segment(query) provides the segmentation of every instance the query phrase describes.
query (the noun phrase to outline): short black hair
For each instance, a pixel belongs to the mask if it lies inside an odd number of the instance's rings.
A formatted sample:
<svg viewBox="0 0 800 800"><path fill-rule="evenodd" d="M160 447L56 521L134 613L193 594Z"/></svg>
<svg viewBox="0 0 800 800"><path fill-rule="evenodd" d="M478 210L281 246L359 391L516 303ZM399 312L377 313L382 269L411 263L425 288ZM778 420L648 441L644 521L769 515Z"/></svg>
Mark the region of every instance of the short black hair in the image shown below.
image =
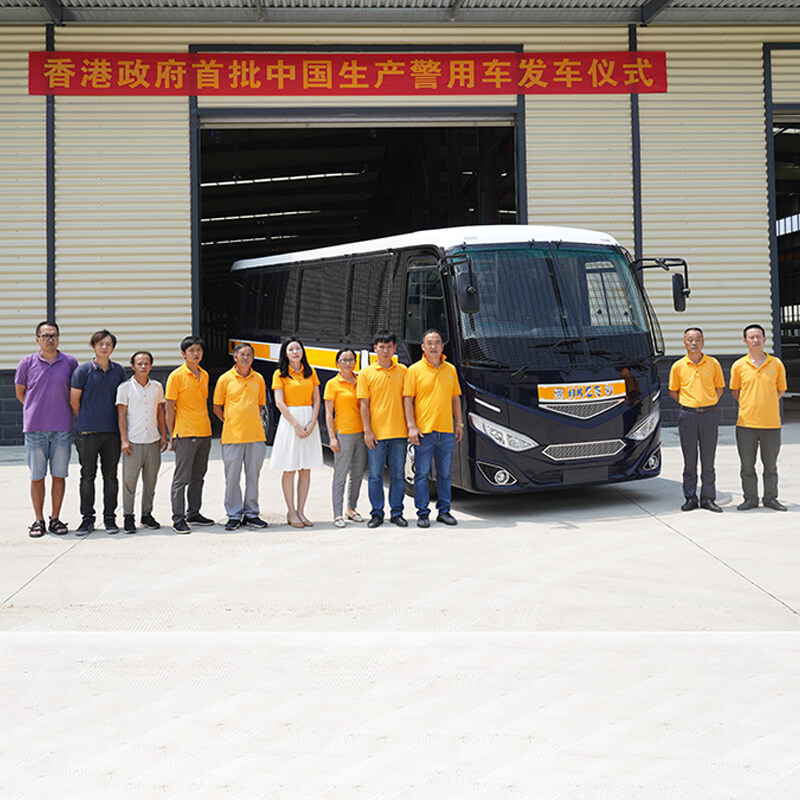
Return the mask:
<svg viewBox="0 0 800 800"><path fill-rule="evenodd" d="M746 326L743 330L743 338L746 338L747 331L751 329L759 329L764 337L766 337L766 333L764 328L760 324L754 323L756 324L750 324Z"/></svg>
<svg viewBox="0 0 800 800"><path fill-rule="evenodd" d="M244 348L248 348L254 353L254 349L253 345L247 342L241 342L235 346L231 354L234 355Z"/></svg>
<svg viewBox="0 0 800 800"><path fill-rule="evenodd" d="M110 338L114 347L116 347L117 341L117 337L107 329L100 329L102 330L95 331L90 338L89 345L93 347L105 338Z"/></svg>
<svg viewBox="0 0 800 800"><path fill-rule="evenodd" d="M375 335L373 345L377 345L379 343L388 343L397 344L397 335L393 332L384 329L380 331Z"/></svg>
<svg viewBox="0 0 800 800"><path fill-rule="evenodd" d="M181 352L185 353L191 346L199 344L204 351L205 349L205 344L201 337L195 336L187 336L181 341L180 346Z"/></svg>
<svg viewBox="0 0 800 800"><path fill-rule="evenodd" d="M692 331L696 331L699 332L704 338L704 334L702 329L696 326L689 326L691 327L687 327L684 331L684 338L688 332Z"/></svg>
<svg viewBox="0 0 800 800"><path fill-rule="evenodd" d="M137 356L143 354L148 356L150 360L151 366L154 362L154 357L150 351L143 350L139 350L134 353L131 357L130 361L131 365L133 365Z"/></svg>
<svg viewBox="0 0 800 800"><path fill-rule="evenodd" d="M36 328L36 336L39 336L42 327L49 326L54 327L60 336L59 326L53 321L46 320L39 323Z"/></svg>

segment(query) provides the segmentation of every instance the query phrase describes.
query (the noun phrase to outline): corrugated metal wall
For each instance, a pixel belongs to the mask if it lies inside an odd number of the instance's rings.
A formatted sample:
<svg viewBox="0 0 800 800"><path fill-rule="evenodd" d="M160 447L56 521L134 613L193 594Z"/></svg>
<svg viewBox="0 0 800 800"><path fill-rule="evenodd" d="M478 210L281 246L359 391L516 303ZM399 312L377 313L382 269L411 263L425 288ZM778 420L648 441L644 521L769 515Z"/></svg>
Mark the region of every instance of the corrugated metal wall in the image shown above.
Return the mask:
<svg viewBox="0 0 800 800"><path fill-rule="evenodd" d="M534 224L556 224L599 229L611 234L627 246L633 249L633 212L630 101L628 96L585 96L531 96L526 100L528 220ZM600 51L628 49L627 29L594 28L563 30L545 28L525 37L525 51Z"/></svg>
<svg viewBox="0 0 800 800"><path fill-rule="evenodd" d="M21 357L35 349L34 328L46 315L46 189L45 104L42 97L29 97L27 91L27 52L44 48L44 29L40 26L0 27L0 368L13 369Z"/></svg>
<svg viewBox="0 0 800 800"><path fill-rule="evenodd" d="M800 49L774 49L771 53L772 93L773 102L777 104L800 104Z"/></svg>
<svg viewBox="0 0 800 800"><path fill-rule="evenodd" d="M799 40L800 27L779 28L651 27L639 30L639 48L667 51L669 91L661 95L640 96L641 122L644 248L648 255L683 255L689 262L692 293L685 315L672 314L668 282L656 273L647 276L647 286L662 321L668 352L681 353L682 329L696 323L705 329L708 350L717 354L742 353L742 327L749 322L761 322L771 338L772 318L763 54L763 42Z"/></svg>

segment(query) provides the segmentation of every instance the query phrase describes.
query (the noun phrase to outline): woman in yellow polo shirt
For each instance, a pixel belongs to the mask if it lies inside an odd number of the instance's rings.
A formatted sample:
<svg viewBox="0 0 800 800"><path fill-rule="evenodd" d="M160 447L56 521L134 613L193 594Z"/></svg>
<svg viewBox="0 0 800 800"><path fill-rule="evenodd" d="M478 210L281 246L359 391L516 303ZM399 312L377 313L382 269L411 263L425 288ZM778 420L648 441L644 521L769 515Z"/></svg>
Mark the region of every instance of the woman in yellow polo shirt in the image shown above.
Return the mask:
<svg viewBox="0 0 800 800"><path fill-rule="evenodd" d="M334 470L332 484L332 498L335 526L341 528L345 526L345 518L357 522L364 521L356 509L367 458L367 452L363 436L363 428L358 400L356 394L355 351L345 348L336 353L336 362L339 372L326 383L324 395L326 411L326 422L331 449L334 453ZM349 478L348 509L343 516L343 497L348 474Z"/></svg>
<svg viewBox="0 0 800 800"><path fill-rule="evenodd" d="M272 386L276 406L281 414L273 446L270 462L270 469L282 471L282 488L287 508L287 522L294 527L311 527L312 523L303 515L310 485L310 469L323 466L321 443L317 422L320 405L319 380L315 371L308 362L303 345L298 339L292 338L283 342L280 350L278 368L273 375ZM295 495L295 473L297 473L297 487Z"/></svg>

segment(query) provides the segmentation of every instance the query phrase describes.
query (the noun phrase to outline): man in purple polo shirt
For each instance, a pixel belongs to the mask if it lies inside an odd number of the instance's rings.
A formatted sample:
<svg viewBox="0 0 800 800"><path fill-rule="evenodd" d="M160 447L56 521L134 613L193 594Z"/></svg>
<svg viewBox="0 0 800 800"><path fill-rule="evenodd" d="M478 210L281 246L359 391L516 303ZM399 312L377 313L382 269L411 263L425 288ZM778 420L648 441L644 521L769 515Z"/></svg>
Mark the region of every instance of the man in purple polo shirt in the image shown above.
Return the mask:
<svg viewBox="0 0 800 800"><path fill-rule="evenodd" d="M118 340L110 331L104 329L94 332L89 342L95 354L94 358L78 367L72 375L70 403L77 417L76 447L81 465L80 492L80 507L82 520L76 532L77 536L86 536L94 530L95 512L95 482L99 456L103 481L104 525L107 534L117 533L116 514L119 486L117 469L121 453L121 441L116 403L117 387L127 379L122 365L109 360Z"/></svg>
<svg viewBox="0 0 800 800"><path fill-rule="evenodd" d="M73 416L69 401L71 377L79 362L73 357L58 350L60 332L56 322L44 321L36 327L36 339L40 351L25 357L19 362L15 375L15 395L23 406L23 431L31 484L30 493L36 521L29 527L29 536L36 538L43 536L47 527L53 533L60 535L68 533L68 528L59 518L64 495L73 435ZM50 468L52 513L48 527L44 519L45 485L48 463Z"/></svg>

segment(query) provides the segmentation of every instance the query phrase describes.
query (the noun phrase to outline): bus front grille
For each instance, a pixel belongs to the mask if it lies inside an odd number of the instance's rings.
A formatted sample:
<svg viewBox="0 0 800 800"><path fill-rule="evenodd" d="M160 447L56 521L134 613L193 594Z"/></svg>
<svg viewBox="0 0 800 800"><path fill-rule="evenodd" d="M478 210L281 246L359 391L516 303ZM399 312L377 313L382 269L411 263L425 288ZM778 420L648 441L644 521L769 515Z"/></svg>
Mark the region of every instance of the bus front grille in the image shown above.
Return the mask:
<svg viewBox="0 0 800 800"><path fill-rule="evenodd" d="M562 461L615 456L624 448L625 444L622 440L608 440L558 444L549 445L542 451L545 455L555 461Z"/></svg>
<svg viewBox="0 0 800 800"><path fill-rule="evenodd" d="M539 408L545 410L581 419L587 419L599 415L625 401L625 396L606 400L569 403L553 403L539 402Z"/></svg>

